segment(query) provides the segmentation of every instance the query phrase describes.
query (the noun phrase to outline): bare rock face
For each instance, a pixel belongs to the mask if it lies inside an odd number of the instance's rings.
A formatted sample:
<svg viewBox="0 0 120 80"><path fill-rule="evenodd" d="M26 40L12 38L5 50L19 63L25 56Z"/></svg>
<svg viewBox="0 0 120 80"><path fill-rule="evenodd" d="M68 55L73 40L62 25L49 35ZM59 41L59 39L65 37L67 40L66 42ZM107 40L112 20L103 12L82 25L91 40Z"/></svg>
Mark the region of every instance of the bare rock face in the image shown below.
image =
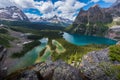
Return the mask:
<svg viewBox="0 0 120 80"><path fill-rule="evenodd" d="M113 26L110 28L109 29L107 33L106 37L119 41L120 39L120 26L118 25L119 26L115 25L117 26Z"/></svg>
<svg viewBox="0 0 120 80"><path fill-rule="evenodd" d="M25 71L20 71L19 73L15 73L11 75L10 74L8 80L22 80L20 79L27 80L87 80L87 78L80 73L78 69L75 68L60 60L59 61L47 63L40 63L33 65L31 69L23 70ZM16 75L17 74L19 75Z"/></svg>
<svg viewBox="0 0 120 80"><path fill-rule="evenodd" d="M74 24L84 24L90 22L88 23L92 23L103 22L101 23L111 22L112 21L112 17L109 13L105 12L105 10L101 8L97 5L94 5L94 6L90 8L86 11L82 10L80 12L76 18L74 22Z"/></svg>
<svg viewBox="0 0 120 80"><path fill-rule="evenodd" d="M9 6L11 7L1 8L0 9L0 20L4 20L17 21L29 21L29 20L26 15L21 11L23 10L21 10L15 6Z"/></svg>

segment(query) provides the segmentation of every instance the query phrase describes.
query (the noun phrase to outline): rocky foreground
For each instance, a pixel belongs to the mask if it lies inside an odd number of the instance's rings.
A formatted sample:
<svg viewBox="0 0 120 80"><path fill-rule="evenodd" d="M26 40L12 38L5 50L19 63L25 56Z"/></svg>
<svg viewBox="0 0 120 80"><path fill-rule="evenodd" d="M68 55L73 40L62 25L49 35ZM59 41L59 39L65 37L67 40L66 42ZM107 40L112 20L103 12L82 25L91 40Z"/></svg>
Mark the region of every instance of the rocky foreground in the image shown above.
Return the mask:
<svg viewBox="0 0 120 80"><path fill-rule="evenodd" d="M120 65L120 63L117 61L111 61L108 55L109 51L109 48L105 48L107 49L103 49L98 51L94 51L90 52L83 57L80 66L76 68L68 64L61 60L55 61L56 62L49 61L38 63L34 65L28 67L17 71L7 76L7 77L5 76L6 74L0 76L1 79L0 80L5 80L3 79L8 80L118 80L120 79L116 76L120 73L119 72L118 70L113 70L112 67L113 65L118 66L116 65ZM4 71L5 74L5 69L1 70ZM116 44L119 45L119 42Z"/></svg>
<svg viewBox="0 0 120 80"><path fill-rule="evenodd" d="M7 77L7 80L88 80L87 76L86 78L81 72L80 74L80 70L76 68L71 66L64 62L60 60L59 60L55 62L45 63L39 63L32 66L24 70L20 70L12 74Z"/></svg>

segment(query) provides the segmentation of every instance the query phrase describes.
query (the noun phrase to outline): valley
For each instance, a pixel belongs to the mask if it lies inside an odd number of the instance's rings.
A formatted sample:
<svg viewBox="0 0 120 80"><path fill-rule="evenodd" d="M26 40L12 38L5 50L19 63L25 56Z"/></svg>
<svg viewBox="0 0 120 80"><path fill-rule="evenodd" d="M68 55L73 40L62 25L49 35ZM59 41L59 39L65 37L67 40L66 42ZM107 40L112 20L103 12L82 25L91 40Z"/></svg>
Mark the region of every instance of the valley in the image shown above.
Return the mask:
<svg viewBox="0 0 120 80"><path fill-rule="evenodd" d="M71 13L74 12L75 7L71 8L70 12L65 9L65 13L68 12L70 14L65 17L65 15L58 15L57 13L53 13L47 17L39 15L45 14L50 14L44 11L38 15L40 16L36 15L28 16L28 13L25 13L25 10L30 11L26 8L22 9L22 7L16 6L11 6L0 8L0 80L120 80L120 0L116 0L110 7L106 8L101 7L99 4L95 4L86 10L83 9L84 7L77 10L77 14L74 20L65 18L70 17ZM40 1L36 1L35 5L40 6L43 4L37 4ZM73 1L75 5L71 5L76 7L77 3ZM54 9L58 9L63 3ZM53 7L58 6L57 2ZM59 14L63 13L58 11ZM54 4L50 0L51 4ZM64 4L67 5L69 4ZM33 7L36 8L38 7ZM37 11L32 11L35 12Z"/></svg>

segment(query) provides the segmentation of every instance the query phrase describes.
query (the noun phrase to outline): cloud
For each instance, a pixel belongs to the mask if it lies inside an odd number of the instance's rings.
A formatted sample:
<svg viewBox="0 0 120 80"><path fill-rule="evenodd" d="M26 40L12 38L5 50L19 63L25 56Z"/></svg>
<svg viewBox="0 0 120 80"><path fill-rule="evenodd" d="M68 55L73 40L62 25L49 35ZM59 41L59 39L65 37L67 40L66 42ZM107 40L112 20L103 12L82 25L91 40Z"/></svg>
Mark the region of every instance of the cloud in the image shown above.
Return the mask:
<svg viewBox="0 0 120 80"><path fill-rule="evenodd" d="M0 0L0 8L2 8L8 6L13 6L15 4L13 3L12 2L8 0L9 1L4 0Z"/></svg>
<svg viewBox="0 0 120 80"><path fill-rule="evenodd" d="M28 17L29 18L37 18L41 16L38 15L29 13L25 13Z"/></svg>
<svg viewBox="0 0 120 80"><path fill-rule="evenodd" d="M4 0L3 1L1 0L0 3L0 7L4 6L13 5L13 4L22 9L36 8L37 9L41 12L43 17L51 17L55 15L62 16L60 17L68 18L72 20L74 19L75 15L76 14L77 14L80 8L86 5L85 3L81 3L80 1L76 0L59 0L55 2L54 1L54 5L51 0L46 1L40 0L41 1L27 0L6 0L8 1ZM32 15L28 14L26 15L29 16L34 16L36 15L30 14Z"/></svg>
<svg viewBox="0 0 120 80"><path fill-rule="evenodd" d="M41 1L42 2L38 2L34 5L37 5L35 7L39 9L41 13L46 14L52 12L54 7L53 3L50 1L45 2Z"/></svg>
<svg viewBox="0 0 120 80"><path fill-rule="evenodd" d="M32 0L9 0L14 3L18 6L22 8L30 8L34 7L34 1Z"/></svg>
<svg viewBox="0 0 120 80"><path fill-rule="evenodd" d="M95 2L95 3L101 0L91 0L91 2Z"/></svg>
<svg viewBox="0 0 120 80"><path fill-rule="evenodd" d="M117 1L118 0L103 0L104 2L113 3Z"/></svg>
<svg viewBox="0 0 120 80"><path fill-rule="evenodd" d="M60 12L59 16L66 18L70 17L68 18L72 20L74 19L74 16L80 8L86 5L85 3L82 3L76 0L68 0L64 1L59 1L55 2L54 7L56 10L58 14Z"/></svg>

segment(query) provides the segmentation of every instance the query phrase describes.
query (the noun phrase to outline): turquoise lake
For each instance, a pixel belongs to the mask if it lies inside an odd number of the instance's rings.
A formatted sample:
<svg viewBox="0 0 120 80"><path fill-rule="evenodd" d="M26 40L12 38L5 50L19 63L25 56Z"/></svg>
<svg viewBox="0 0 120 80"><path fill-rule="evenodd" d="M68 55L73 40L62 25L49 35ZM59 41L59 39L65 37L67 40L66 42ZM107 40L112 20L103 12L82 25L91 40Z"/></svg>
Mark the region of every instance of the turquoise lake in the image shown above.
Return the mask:
<svg viewBox="0 0 120 80"><path fill-rule="evenodd" d="M113 45L117 43L117 41L110 39L102 37L90 36L83 35L75 34L71 34L64 32L63 37L65 40L71 43L76 45L81 46L92 44L100 44L109 45Z"/></svg>
<svg viewBox="0 0 120 80"><path fill-rule="evenodd" d="M38 46L34 48L30 51L26 53L23 57L20 58L17 64L16 64L8 70L8 73L14 72L16 70L29 66L35 63L36 59L38 58L39 54L46 46L48 42L47 38L44 38L39 41L42 43Z"/></svg>

